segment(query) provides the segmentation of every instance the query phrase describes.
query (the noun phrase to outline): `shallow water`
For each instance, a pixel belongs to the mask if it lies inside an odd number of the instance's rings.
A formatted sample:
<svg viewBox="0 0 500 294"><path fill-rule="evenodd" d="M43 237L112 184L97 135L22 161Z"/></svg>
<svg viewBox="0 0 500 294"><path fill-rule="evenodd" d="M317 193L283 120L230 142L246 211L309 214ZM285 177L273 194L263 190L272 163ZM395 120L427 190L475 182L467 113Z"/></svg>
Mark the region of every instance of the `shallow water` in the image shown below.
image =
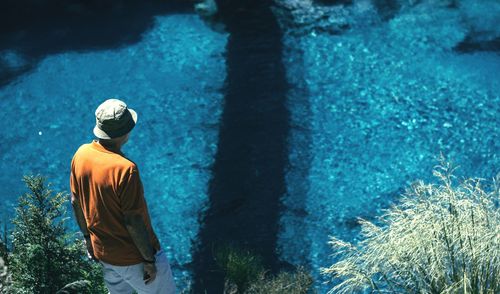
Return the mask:
<svg viewBox="0 0 500 294"><path fill-rule="evenodd" d="M295 265L304 265L312 272L321 294L330 287L322 284L327 279L319 275L319 268L331 264L328 236L333 235L352 241L357 240L357 217L373 219L392 203L416 179L432 181L432 169L437 163L436 158L441 152L459 166L457 176L492 178L498 172L500 147L498 127L500 123L500 83L497 77L500 67L499 52L477 50L459 51L456 46L474 32L496 34L495 15L499 15L500 8L492 2L463 1L463 7L452 8L425 1L420 5L382 12L368 1L359 0L338 14L344 19L301 17L299 10L294 17L305 24L295 26L283 21L283 61L289 86L286 105L290 116L288 135L288 164L285 168L286 194L281 197L284 206L279 223L278 253L282 260ZM92 141L93 112L100 102L109 97L121 98L139 113L139 122L124 150L139 165L154 226L171 260L178 283L184 285L191 275L192 245L200 230L199 214L208 207L209 187L218 146L220 124L225 104L226 48L229 34L214 32L194 14L172 14L154 17L153 26L135 43L105 50L67 51L46 56L33 68L0 88L1 127L3 140L0 145L2 201L0 205L3 218L12 215L17 196L25 192L21 179L24 174L39 173L45 175L56 191L69 191L69 162L78 145ZM0 51L2 61L13 65L24 62L14 50ZM265 127L255 138L272 133ZM317 14L330 7L314 6ZM245 142L243 133L238 140Z"/></svg>
<svg viewBox="0 0 500 294"><path fill-rule="evenodd" d="M290 95L293 124L290 140L291 150L287 187L286 210L282 219L281 244L284 258L296 264L309 264L317 281L328 281L319 275L319 268L329 266L333 261L327 242L331 234L349 241L356 241L358 228L356 221L358 217L372 220L400 196L412 182L418 180L433 181L432 170L441 152L458 167L457 176L484 178L490 180L496 175L500 161L500 147L498 127L500 123L500 83L497 77L500 67L500 56L494 52L477 52L462 54L452 49L467 35L467 24L463 22L460 10L426 5L420 5L399 13L391 20L368 25L358 22L356 27L340 35L326 34L312 30L297 37L297 28L292 28L285 42L290 50L285 62L289 71L289 80L295 86ZM323 291L329 288L318 283L317 287Z"/></svg>
<svg viewBox="0 0 500 294"><path fill-rule="evenodd" d="M21 179L24 174L39 174L45 175L55 191L69 191L69 166L72 156L80 144L89 143L93 138L92 130L95 123L94 111L101 102L110 97L120 98L138 112L138 123L124 149L125 153L138 164L143 182L146 196L154 227L176 271L176 278L180 279L187 274L183 266L190 262L191 240L196 237L198 226L197 217L207 198L206 188L209 177L209 167L212 163L216 148L219 116L222 108L222 96L219 90L225 77L224 61L222 55L228 35L212 32L196 15L171 15L156 17L154 28L145 33L139 43L119 49L85 52L70 52L47 56L33 71L19 77L12 83L0 89L0 106L3 118L0 122L2 132L0 185L2 189L2 212L13 212L12 208L18 196L25 192ZM72 221L73 230L77 228Z"/></svg>

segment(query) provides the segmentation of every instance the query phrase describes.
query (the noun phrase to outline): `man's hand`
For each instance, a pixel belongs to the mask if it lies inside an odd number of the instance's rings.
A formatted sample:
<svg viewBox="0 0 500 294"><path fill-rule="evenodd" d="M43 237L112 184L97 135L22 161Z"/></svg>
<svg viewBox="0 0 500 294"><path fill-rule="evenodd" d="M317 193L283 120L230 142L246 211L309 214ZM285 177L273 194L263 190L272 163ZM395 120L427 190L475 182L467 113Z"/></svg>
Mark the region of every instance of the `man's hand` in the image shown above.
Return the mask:
<svg viewBox="0 0 500 294"><path fill-rule="evenodd" d="M85 242L87 250L87 254L88 258L96 262L98 262L98 261L94 254L93 247L91 242L90 237L85 237Z"/></svg>
<svg viewBox="0 0 500 294"><path fill-rule="evenodd" d="M157 271L156 267L154 263L149 263L145 262L144 265L144 278L145 284L148 284L152 282L156 277Z"/></svg>
<svg viewBox="0 0 500 294"><path fill-rule="evenodd" d="M155 254L154 249L151 243L146 226L143 219L141 215L137 214L125 214L124 217L125 225L134 243L138 249L145 261L152 261L150 262L144 262L144 278L145 284L149 284L155 279L156 275L156 267L154 262L155 258Z"/></svg>

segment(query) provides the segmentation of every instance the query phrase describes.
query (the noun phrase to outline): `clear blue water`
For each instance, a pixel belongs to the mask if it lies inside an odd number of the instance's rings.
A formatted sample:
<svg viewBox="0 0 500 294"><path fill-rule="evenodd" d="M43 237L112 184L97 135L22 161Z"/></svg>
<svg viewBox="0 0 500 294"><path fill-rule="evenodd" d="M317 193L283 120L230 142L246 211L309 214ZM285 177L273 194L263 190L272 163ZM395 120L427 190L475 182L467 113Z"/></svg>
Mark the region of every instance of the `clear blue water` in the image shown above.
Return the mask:
<svg viewBox="0 0 500 294"><path fill-rule="evenodd" d="M2 189L2 213L13 213L12 206L25 189L21 180L24 174L43 174L52 184L55 191L69 191L69 164L74 153L81 144L89 142L93 139L92 129L95 122L94 111L101 102L110 97L120 98L137 111L139 118L138 123L124 149L125 153L137 163L141 172L146 197L154 226L176 272L176 278L181 282L188 273L184 266L191 261L190 253L191 241L198 232L198 214L206 200L206 187L210 176L209 171L216 149L219 116L222 108L223 96L219 90L225 78L225 67L222 55L228 35L213 32L195 15L171 15L157 17L153 28L144 34L140 42L131 46L112 50L83 52L70 52L48 56L31 72L19 77L12 83L0 89L0 106L2 117L0 124L2 131L0 185Z"/></svg>
<svg viewBox="0 0 500 294"><path fill-rule="evenodd" d="M469 0L455 10L424 1L421 5L405 8L386 21L380 21L367 1L354 1L357 12L345 17L351 28L337 35L314 29L290 28L284 38L284 63L291 88L288 94L288 108L291 114L289 140L289 164L286 176L287 194L283 196L284 210L280 221L279 251L282 259L297 265L306 265L316 279L316 286L322 294L329 286L321 283L328 280L319 275L319 268L331 264L328 236L332 234L354 242L357 236L356 217L374 219L415 179L432 180L431 172L441 151L459 166L458 175L491 178L500 170L500 142L498 128L500 124L500 57L497 52L459 53L452 49L472 31L498 35L497 23L500 7L493 1L476 2ZM23 174L42 173L53 185L53 189L68 191L69 163L78 146L91 140L95 109L102 100L111 97L121 98L139 113L139 122L124 150L139 165L154 226L172 262L176 279L183 285L189 276L191 245L198 232L198 213L206 207L210 168L216 152L219 121L224 105L222 88L226 73L224 53L228 35L214 32L195 15L156 16L154 27L143 34L141 42L121 48L81 52L67 52L46 56L36 67L0 89L0 126L3 141L0 145L2 201L0 205L3 217L11 215L17 197L25 191L21 179ZM22 63L14 51L0 52L5 63Z"/></svg>
<svg viewBox="0 0 500 294"><path fill-rule="evenodd" d="M458 166L457 176L480 177L490 180L499 172L500 156L499 126L500 122L500 54L489 52L460 54L451 49L464 38L471 24L464 21L465 8L451 9L430 4L423 4L401 12L388 22L362 23L374 18L367 17L358 21L355 27L344 34L332 35L313 30L295 34L300 28L292 28L285 41L288 49L286 60L289 81L294 85L290 95L293 126L289 142L292 150L289 158L291 166L287 178L288 193L285 203L288 208L282 219L281 245L284 258L295 264L309 263L321 293L330 287L319 283L329 280L319 275L319 268L329 266L333 261L327 242L331 234L349 241L356 241L358 230L356 218L374 219L416 179L433 181L432 170L441 152ZM484 5L481 9L474 7L483 17L481 25L490 31L499 30L491 20L493 15L500 19L500 5Z"/></svg>

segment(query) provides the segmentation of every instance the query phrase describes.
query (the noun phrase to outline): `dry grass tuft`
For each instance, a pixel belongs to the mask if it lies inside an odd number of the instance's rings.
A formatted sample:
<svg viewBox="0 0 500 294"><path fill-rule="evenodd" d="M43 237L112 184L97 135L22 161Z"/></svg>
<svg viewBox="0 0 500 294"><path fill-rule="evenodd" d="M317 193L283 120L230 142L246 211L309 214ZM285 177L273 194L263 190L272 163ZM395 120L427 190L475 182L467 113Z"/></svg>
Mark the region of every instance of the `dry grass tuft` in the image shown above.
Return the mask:
<svg viewBox="0 0 500 294"><path fill-rule="evenodd" d="M420 182L415 183L402 198L401 203L390 208L380 219L381 225L377 225L361 219L362 233L363 240L355 245L333 238L329 242L339 260L330 267L322 269L322 273L341 280L329 293L359 293L365 291L371 291L375 293L469 293L486 294L500 293L500 222L498 176L490 192L483 191L481 179L467 179L455 187L452 183L454 168L443 160L433 173L440 181L440 185L431 185Z"/></svg>
<svg viewBox="0 0 500 294"><path fill-rule="evenodd" d="M10 275L7 270L7 265L6 267L2 257L0 257L0 293L10 293L11 291L10 285L11 283Z"/></svg>
<svg viewBox="0 0 500 294"><path fill-rule="evenodd" d="M313 281L311 276L302 268L298 268L296 272L282 272L274 277L269 277L262 273L260 278L257 281L253 282L245 293L246 294L305 294L311 292Z"/></svg>

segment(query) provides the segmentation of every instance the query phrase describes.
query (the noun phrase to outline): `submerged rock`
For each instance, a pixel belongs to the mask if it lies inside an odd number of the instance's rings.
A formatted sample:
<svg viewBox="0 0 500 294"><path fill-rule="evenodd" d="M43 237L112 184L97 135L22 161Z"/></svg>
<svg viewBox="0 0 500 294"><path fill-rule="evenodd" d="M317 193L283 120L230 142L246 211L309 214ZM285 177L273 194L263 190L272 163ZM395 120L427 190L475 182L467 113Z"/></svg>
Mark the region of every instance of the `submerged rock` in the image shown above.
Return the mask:
<svg viewBox="0 0 500 294"><path fill-rule="evenodd" d="M369 25L378 22L375 9L369 0L345 1L338 1L330 2L335 5L323 5L326 3L310 0L275 0L275 9L273 10L278 17L283 28L289 33L296 35L303 35L321 33L336 35L343 33L353 27Z"/></svg>
<svg viewBox="0 0 500 294"><path fill-rule="evenodd" d="M464 24L470 29L463 39L454 49L459 52L491 51L496 52L500 52L500 26L498 25L500 18L500 2L495 0L474 1L472 0L462 0L457 7L461 13Z"/></svg>
<svg viewBox="0 0 500 294"><path fill-rule="evenodd" d="M225 25L219 19L218 14L219 10L217 4L215 0L202 0L199 2L195 3L194 8L196 12L205 23L213 30L217 32L221 32L221 33L225 31Z"/></svg>
<svg viewBox="0 0 500 294"><path fill-rule="evenodd" d="M500 35L494 38L488 33L484 34L476 32L470 32L465 38L465 39L454 47L454 50L463 53L468 53L472 52L483 51L500 52Z"/></svg>
<svg viewBox="0 0 500 294"><path fill-rule="evenodd" d="M218 10L215 0L204 0L201 2L199 2L194 5L195 10L200 16L205 17L214 17Z"/></svg>
<svg viewBox="0 0 500 294"><path fill-rule="evenodd" d="M24 56L18 52L13 50L8 50L4 51L0 51L0 67L4 67L9 69L12 70L25 67L28 63L28 62Z"/></svg>

